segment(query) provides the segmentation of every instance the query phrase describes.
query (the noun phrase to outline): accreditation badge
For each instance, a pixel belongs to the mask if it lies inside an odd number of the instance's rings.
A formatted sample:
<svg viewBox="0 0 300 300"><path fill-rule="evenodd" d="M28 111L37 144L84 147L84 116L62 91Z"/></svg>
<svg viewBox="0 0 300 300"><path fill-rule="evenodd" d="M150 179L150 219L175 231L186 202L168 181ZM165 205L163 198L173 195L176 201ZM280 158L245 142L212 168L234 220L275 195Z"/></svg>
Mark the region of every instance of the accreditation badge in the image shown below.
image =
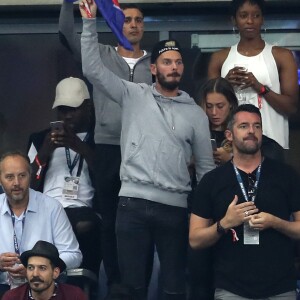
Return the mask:
<svg viewBox="0 0 300 300"><path fill-rule="evenodd" d="M244 225L244 244L247 245L259 245L259 231L256 229L250 227L249 222L245 222Z"/></svg>
<svg viewBox="0 0 300 300"><path fill-rule="evenodd" d="M79 183L79 177L71 176L65 176L64 178L63 197L65 199L78 199Z"/></svg>

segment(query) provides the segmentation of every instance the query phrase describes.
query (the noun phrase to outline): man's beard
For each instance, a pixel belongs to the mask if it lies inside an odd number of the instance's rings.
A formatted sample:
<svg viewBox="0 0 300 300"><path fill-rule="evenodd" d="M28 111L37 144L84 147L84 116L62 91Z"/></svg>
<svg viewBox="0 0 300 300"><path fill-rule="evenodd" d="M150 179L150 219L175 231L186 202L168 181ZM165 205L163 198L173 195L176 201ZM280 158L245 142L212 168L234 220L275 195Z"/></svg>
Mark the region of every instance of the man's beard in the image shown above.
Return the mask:
<svg viewBox="0 0 300 300"><path fill-rule="evenodd" d="M166 81L166 76L162 75L158 70L157 75L157 80L160 85L164 88L170 91L173 91L179 87L180 81L180 74L176 72L174 72L171 74L167 75L167 77L179 78L179 80L177 81Z"/></svg>
<svg viewBox="0 0 300 300"><path fill-rule="evenodd" d="M256 153L260 150L261 146L261 140L260 143L256 137L253 137L253 139L255 143L253 143L250 145L248 145L244 142L235 141L235 146L239 153L244 154L252 155Z"/></svg>
<svg viewBox="0 0 300 300"><path fill-rule="evenodd" d="M20 189L22 188L16 189L20 192L18 194L14 194L13 191L17 190L15 189L11 190L7 190L3 185L2 187L4 191L8 196L8 198L17 203L23 202L26 197L27 196L29 191L28 190Z"/></svg>
<svg viewBox="0 0 300 300"><path fill-rule="evenodd" d="M38 277L34 277L34 278L30 280L30 286L31 290L32 290L37 293L41 293L48 289L49 289L52 284L52 282L45 282L39 278ZM41 285L35 286L34 283L37 282L43 284Z"/></svg>
<svg viewBox="0 0 300 300"><path fill-rule="evenodd" d="M23 191L21 194L17 195L12 194L11 197L13 201L17 202L21 202L23 201L25 197L25 193Z"/></svg>

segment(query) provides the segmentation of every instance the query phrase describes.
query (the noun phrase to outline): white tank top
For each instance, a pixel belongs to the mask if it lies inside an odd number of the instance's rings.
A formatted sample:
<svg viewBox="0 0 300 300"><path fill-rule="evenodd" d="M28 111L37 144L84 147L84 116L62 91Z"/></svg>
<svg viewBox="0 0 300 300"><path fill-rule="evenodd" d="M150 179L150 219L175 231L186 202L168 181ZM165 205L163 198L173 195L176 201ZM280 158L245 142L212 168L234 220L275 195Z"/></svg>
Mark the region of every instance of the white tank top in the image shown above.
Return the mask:
<svg viewBox="0 0 300 300"><path fill-rule="evenodd" d="M276 63L272 53L272 45L265 43L265 46L262 52L255 56L249 57L241 55L237 50L237 44L231 47L230 51L221 69L221 77L225 78L231 68L239 64L247 65L248 71L253 73L254 75L261 84L266 85L274 92L280 94L280 85L278 71ZM263 134L273 139L285 149L289 149L289 136L288 119L274 110L262 96L262 103L260 111L262 116ZM244 90L247 103L253 104L258 107L258 95L251 87Z"/></svg>

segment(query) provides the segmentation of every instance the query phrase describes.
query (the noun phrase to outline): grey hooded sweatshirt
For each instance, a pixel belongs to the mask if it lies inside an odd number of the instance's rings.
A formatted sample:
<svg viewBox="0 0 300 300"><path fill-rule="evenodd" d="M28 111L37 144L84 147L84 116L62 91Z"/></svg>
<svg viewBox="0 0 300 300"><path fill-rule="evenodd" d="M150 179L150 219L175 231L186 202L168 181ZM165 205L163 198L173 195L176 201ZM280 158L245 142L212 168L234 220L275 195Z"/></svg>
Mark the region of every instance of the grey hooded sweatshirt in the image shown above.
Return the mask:
<svg viewBox="0 0 300 300"><path fill-rule="evenodd" d="M191 189L188 168L192 154L194 157L198 181L204 174L215 167L213 160L208 121L204 112L187 93L180 91L177 97L166 97L157 92L155 84L151 86L142 83L138 84L122 80L104 66L98 48L98 39L95 19L83 19L83 31L81 40L82 52L83 73L93 85L95 89L101 91L122 107L122 122L121 145L122 160L120 174L122 184L119 196L141 198L169 205L181 207L187 207L187 195Z"/></svg>
<svg viewBox="0 0 300 300"><path fill-rule="evenodd" d="M94 140L96 144L120 145L121 123L121 110L119 105L110 99L108 95L101 90L93 89L93 95L96 119ZM152 84L152 76L150 70L150 54L148 53L139 59L132 70L130 68L124 58L117 53L115 47L98 43L98 50L102 58L104 65L118 76L123 79L134 82ZM75 32L75 28L73 10L73 3L67 2L64 0L61 9L59 21L59 31L67 41L69 46L71 49L76 60L81 61L80 36Z"/></svg>

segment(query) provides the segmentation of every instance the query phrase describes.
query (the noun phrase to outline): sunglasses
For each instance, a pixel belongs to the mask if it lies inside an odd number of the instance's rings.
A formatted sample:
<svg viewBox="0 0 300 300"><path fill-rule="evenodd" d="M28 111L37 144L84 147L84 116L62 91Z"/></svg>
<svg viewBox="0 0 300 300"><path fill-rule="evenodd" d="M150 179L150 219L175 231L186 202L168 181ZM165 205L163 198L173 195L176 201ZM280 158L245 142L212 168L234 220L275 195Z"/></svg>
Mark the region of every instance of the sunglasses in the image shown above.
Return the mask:
<svg viewBox="0 0 300 300"><path fill-rule="evenodd" d="M254 197L256 196L257 191L257 187L255 185L256 179L256 175L254 174L248 174L248 189L247 191L249 200L250 200Z"/></svg>

